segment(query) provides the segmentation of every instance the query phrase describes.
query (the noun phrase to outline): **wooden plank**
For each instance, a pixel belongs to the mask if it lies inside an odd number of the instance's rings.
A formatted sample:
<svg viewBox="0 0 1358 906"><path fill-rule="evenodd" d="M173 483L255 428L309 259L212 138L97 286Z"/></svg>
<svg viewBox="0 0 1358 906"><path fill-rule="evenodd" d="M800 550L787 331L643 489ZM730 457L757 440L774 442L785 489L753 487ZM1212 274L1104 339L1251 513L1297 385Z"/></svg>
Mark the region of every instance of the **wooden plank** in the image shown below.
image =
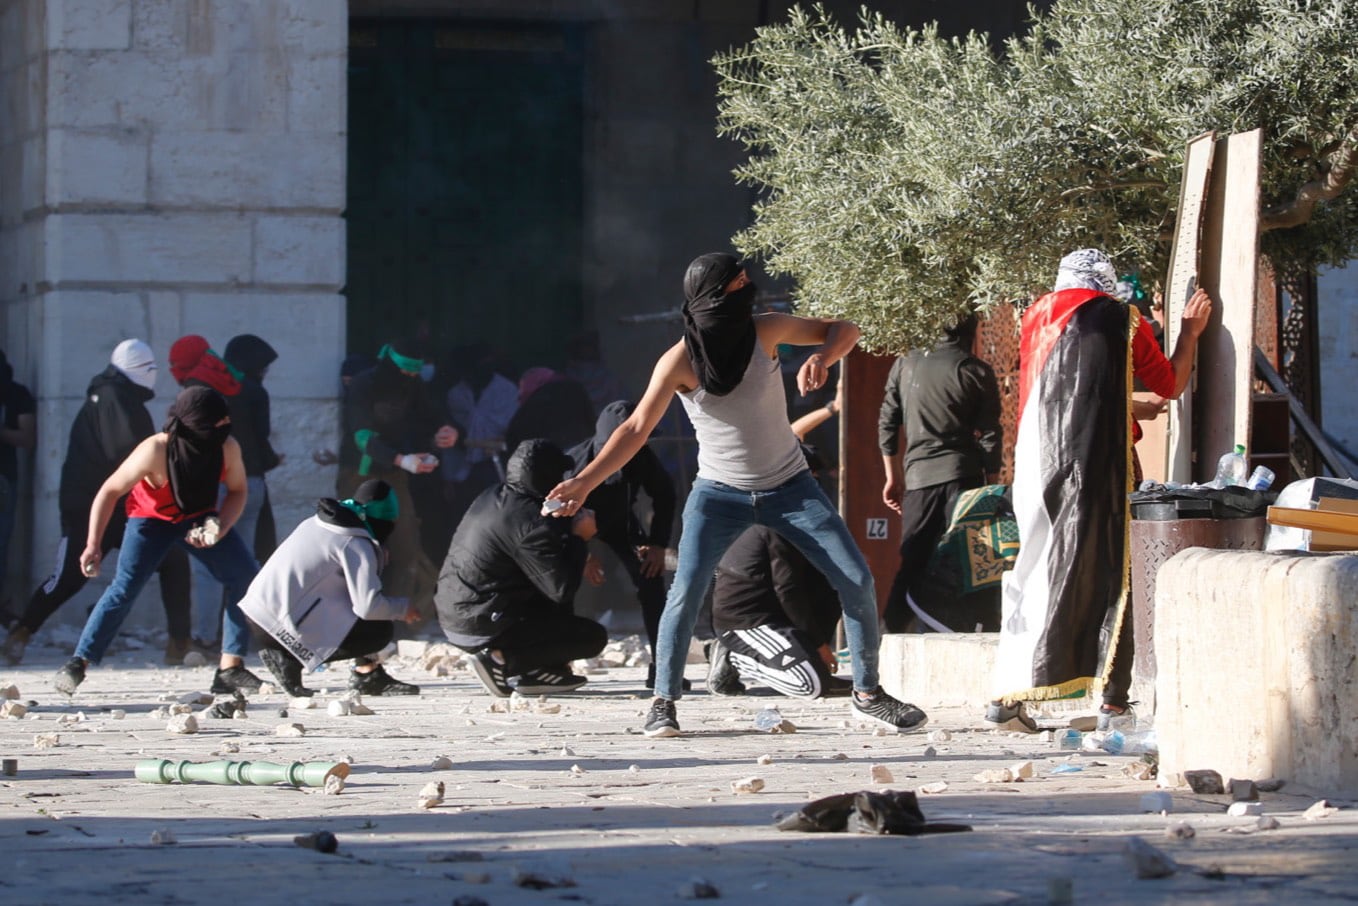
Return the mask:
<svg viewBox="0 0 1358 906"><path fill-rule="evenodd" d="M1358 513L1348 513L1331 510L1317 510L1273 506L1269 506L1267 514L1268 522L1274 525L1305 529L1315 532L1328 532L1354 536L1358 541Z"/></svg>
<svg viewBox="0 0 1358 906"><path fill-rule="evenodd" d="M1166 309L1164 331L1166 354L1171 353L1178 338L1179 325L1185 306L1198 284L1201 249L1202 223L1216 144L1216 132L1208 132L1190 141L1187 146L1170 266L1164 298ZM1168 449L1164 456L1167 478L1183 483L1191 482L1192 466L1192 390L1169 405L1165 436Z"/></svg>
<svg viewBox="0 0 1358 906"><path fill-rule="evenodd" d="M1239 443L1250 445L1254 336L1254 321L1257 297L1260 194L1261 129L1217 140L1205 214L1200 279L1215 301L1211 323L1198 345L1198 385L1194 402L1193 434L1197 453L1193 467L1193 480L1205 482L1213 479L1218 458Z"/></svg>

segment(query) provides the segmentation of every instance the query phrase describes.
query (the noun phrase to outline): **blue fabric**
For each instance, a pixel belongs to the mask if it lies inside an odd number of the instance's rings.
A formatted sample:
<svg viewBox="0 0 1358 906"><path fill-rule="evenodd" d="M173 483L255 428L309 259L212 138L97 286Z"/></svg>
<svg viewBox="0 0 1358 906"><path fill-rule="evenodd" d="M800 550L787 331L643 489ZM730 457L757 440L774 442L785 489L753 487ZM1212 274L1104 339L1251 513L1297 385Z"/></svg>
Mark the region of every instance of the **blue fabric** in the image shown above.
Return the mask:
<svg viewBox="0 0 1358 906"><path fill-rule="evenodd" d="M221 631L224 596L223 584L215 579L207 565L196 559L192 562L192 634L195 639L208 644L216 642ZM267 494L266 482L263 476L248 476L246 502L233 530L240 535L249 550L253 551L258 523ZM225 484L219 487L219 507L226 494Z"/></svg>
<svg viewBox="0 0 1358 906"><path fill-rule="evenodd" d="M780 486L767 491L743 491L708 479L696 478L685 505L676 572L660 622L655 693L661 698L680 699L684 666L697 615L720 558L736 538L752 525L762 525L774 530L805 555L815 568L824 574L839 595L856 689L870 692L878 686L878 649L880 640L874 582L866 561L843 521L808 470Z"/></svg>
<svg viewBox="0 0 1358 906"><path fill-rule="evenodd" d="M89 616L74 654L92 663L99 663L139 594L172 546L178 544L209 569L213 577L226 587L228 604L225 611L223 653L242 657L248 652L249 626L238 604L258 570L253 555L234 528L210 548L195 548L184 540L193 523L190 519L177 523L152 518L129 518L119 554L115 576Z"/></svg>

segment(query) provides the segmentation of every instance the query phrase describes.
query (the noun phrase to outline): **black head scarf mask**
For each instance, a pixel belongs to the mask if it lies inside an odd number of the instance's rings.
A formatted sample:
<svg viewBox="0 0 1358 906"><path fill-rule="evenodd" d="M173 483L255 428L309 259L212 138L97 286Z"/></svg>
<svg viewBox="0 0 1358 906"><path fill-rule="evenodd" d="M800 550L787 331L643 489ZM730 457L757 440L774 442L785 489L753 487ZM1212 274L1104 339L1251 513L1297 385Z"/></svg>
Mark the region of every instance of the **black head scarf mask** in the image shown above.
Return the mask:
<svg viewBox="0 0 1358 906"><path fill-rule="evenodd" d="M756 338L752 307L755 288L752 283L728 295L723 290L742 270L735 256L723 253L711 253L699 257L690 264L684 278L685 302L683 308L686 350L701 387L710 394L723 397L739 385L749 365Z"/></svg>
<svg viewBox="0 0 1358 906"><path fill-rule="evenodd" d="M175 503L181 514L188 516L215 509L224 463L223 444L230 434L231 424L217 425L229 415L228 404L223 396L213 389L203 386L191 386L181 391L170 408L163 430L167 435L166 457L169 483Z"/></svg>

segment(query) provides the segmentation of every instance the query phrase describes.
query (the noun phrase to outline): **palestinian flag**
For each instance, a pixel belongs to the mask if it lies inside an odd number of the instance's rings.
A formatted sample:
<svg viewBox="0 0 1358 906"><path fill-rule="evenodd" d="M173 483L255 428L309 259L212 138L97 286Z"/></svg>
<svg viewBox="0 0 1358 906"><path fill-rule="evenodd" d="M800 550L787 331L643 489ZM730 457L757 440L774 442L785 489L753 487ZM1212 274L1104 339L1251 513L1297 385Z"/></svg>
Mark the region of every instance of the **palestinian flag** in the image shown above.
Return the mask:
<svg viewBox="0 0 1358 906"><path fill-rule="evenodd" d="M1015 451L1013 501L1021 542L1014 569L1004 576L1000 643L997 661L997 697L1007 703L1081 697L1097 691L1106 679L1116 652L1111 641L1101 656L1100 631L1112 614L1110 639L1116 641L1128 603L1130 493L1133 489L1131 439L1132 342L1140 315L1111 297L1090 289L1068 289L1042 296L1024 314L1021 337L1019 422Z"/></svg>

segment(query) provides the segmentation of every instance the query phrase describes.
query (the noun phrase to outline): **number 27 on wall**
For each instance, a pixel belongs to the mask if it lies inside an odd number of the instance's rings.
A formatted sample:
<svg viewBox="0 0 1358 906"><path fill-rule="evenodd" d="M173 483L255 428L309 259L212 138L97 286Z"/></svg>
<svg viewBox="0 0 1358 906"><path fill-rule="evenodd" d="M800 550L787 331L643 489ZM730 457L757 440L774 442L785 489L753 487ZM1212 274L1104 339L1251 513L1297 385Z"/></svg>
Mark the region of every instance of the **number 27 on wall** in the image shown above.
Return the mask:
<svg viewBox="0 0 1358 906"><path fill-rule="evenodd" d="M888 520L885 518L876 517L866 519L866 538L869 540L886 540L888 537Z"/></svg>

